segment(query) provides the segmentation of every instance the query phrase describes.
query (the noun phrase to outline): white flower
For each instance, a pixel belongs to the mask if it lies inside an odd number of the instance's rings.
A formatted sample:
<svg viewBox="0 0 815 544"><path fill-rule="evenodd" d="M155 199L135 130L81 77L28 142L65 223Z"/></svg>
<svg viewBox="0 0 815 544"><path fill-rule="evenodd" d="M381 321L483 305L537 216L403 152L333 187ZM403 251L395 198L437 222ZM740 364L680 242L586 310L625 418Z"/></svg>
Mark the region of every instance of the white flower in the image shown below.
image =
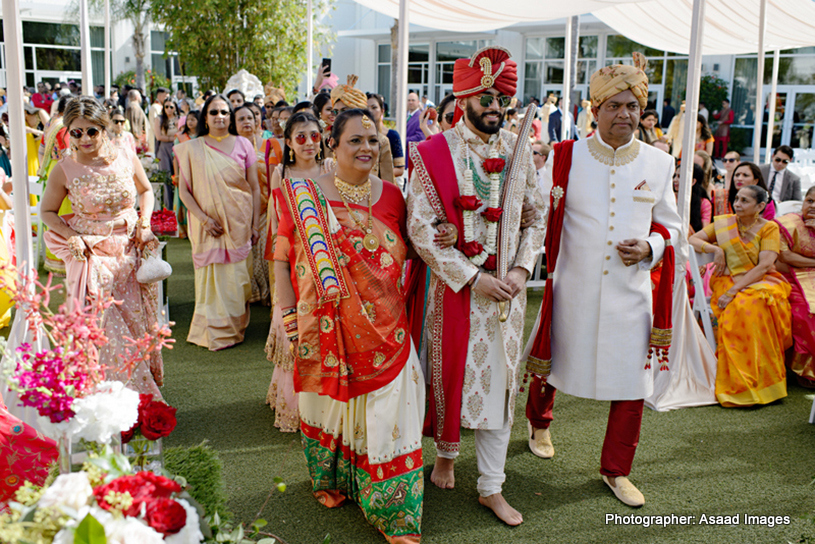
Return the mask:
<svg viewBox="0 0 815 544"><path fill-rule="evenodd" d="M173 535L170 535L165 538L165 544L197 544L203 540L203 535L200 531L199 524L199 518L197 510L186 501L182 499L176 499L184 508L187 514L186 526L179 532Z"/></svg>
<svg viewBox="0 0 815 544"><path fill-rule="evenodd" d="M75 433L75 437L103 444L109 444L113 436L129 429L138 421L139 394L127 388L120 382L102 382L95 393L75 401L73 407L77 419L85 422L82 428Z"/></svg>
<svg viewBox="0 0 815 544"><path fill-rule="evenodd" d="M74 534L72 530L68 529L62 529L55 535L52 544L74 544Z"/></svg>
<svg viewBox="0 0 815 544"><path fill-rule="evenodd" d="M124 517L112 521L104 525L107 540L107 544L163 544L164 540L162 535L144 523L136 518L130 517Z"/></svg>
<svg viewBox="0 0 815 544"><path fill-rule="evenodd" d="M51 486L46 489L38 503L40 507L51 507L66 506L74 510L78 510L87 505L93 495L93 491L85 472L78 472L59 475Z"/></svg>

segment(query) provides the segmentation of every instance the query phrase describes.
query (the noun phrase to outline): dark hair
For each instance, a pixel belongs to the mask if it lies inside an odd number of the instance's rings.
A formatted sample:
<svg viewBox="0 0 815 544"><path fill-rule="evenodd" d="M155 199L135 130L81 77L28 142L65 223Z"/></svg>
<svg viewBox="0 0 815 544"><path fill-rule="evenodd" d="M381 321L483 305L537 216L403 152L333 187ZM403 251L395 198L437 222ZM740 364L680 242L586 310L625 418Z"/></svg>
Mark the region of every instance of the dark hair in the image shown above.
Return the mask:
<svg viewBox="0 0 815 544"><path fill-rule="evenodd" d="M347 123L351 119L366 116L373 122L373 115L368 109L354 108L353 109L345 110L337 116L333 125L330 138L334 141L334 148L338 143Z"/></svg>
<svg viewBox="0 0 815 544"><path fill-rule="evenodd" d="M698 165L694 163L692 179L696 182L692 186L691 190L690 211L690 224L696 233L700 231L704 228L702 220L701 210L702 198L708 199L707 193L704 187L704 183L706 175L704 169Z"/></svg>
<svg viewBox="0 0 815 544"><path fill-rule="evenodd" d="M768 190L762 173L757 165L751 162L745 162L740 162L733 172L733 178L739 168L746 167L750 169L753 176L757 181L756 185L764 190L765 194ZM736 187L735 180L732 179L728 196L728 200L732 208L738 190ZM765 199L764 202L769 201Z"/></svg>
<svg viewBox="0 0 815 544"><path fill-rule="evenodd" d="M711 138L712 134L709 128L707 120L702 114L698 114L697 118L697 122L702 123L701 132L701 140L705 141Z"/></svg>
<svg viewBox="0 0 815 544"><path fill-rule="evenodd" d="M293 113L295 114L301 111L306 111L310 113L316 113L313 104L309 101L302 101L298 103L293 107Z"/></svg>
<svg viewBox="0 0 815 544"><path fill-rule="evenodd" d="M794 152L793 150L790 146L784 145L778 147L774 150L773 155L774 155L780 152L786 154L792 161L794 158Z"/></svg>
<svg viewBox="0 0 815 544"><path fill-rule="evenodd" d="M320 117L323 109L326 103L330 103L331 101L330 95L327 93L319 93L314 97L313 104L318 120Z"/></svg>
<svg viewBox="0 0 815 544"><path fill-rule="evenodd" d="M451 93L445 96L439 103L437 109L439 115L442 115L445 110L449 104L455 101L455 96Z"/></svg>
<svg viewBox="0 0 815 544"><path fill-rule="evenodd" d="M243 92L238 89L233 89L226 94L227 98L231 97L234 94L240 94L241 98L245 101L245 96Z"/></svg>
<svg viewBox="0 0 815 544"><path fill-rule="evenodd" d="M72 97L68 102L63 119L64 126L69 130L72 123L80 117L98 126L103 129L107 129L110 124L110 119L107 110L95 97L85 96Z"/></svg>
<svg viewBox="0 0 815 544"><path fill-rule="evenodd" d="M244 106L250 108L252 111L257 125L261 127L263 117L262 112L263 114L261 107L251 101L244 103Z"/></svg>
<svg viewBox="0 0 815 544"><path fill-rule="evenodd" d="M815 186L811 186L806 192L804 196L807 197L811 195L809 194L815 192Z"/></svg>
<svg viewBox="0 0 815 544"><path fill-rule="evenodd" d="M312 124L316 125L318 131L321 135L319 152L317 155L317 161L320 162L326 156L324 143L322 137L322 133L318 119L308 109L294 114L286 124L284 132L284 140L283 159L282 163L284 167L284 173L286 167L294 164L297 160L292 158L292 152L285 140L291 139L295 126L305 124Z"/></svg>
<svg viewBox="0 0 815 544"><path fill-rule="evenodd" d="M196 110L191 110L187 115L187 119L191 118L195 118L198 123L200 123L200 112ZM185 120L184 126L181 128L181 133L189 135L190 133L190 128ZM195 133L197 136L198 132L198 127L201 125L196 124Z"/></svg>
<svg viewBox="0 0 815 544"><path fill-rule="evenodd" d="M73 97L69 95L67 96L63 96L59 98L57 106L57 113L63 114L65 111L68 103Z"/></svg>
<svg viewBox="0 0 815 544"><path fill-rule="evenodd" d="M641 121L651 116L656 117L658 123L659 119L658 114L655 109L654 111L653 109L649 109L644 111L640 118L640 122Z"/></svg>
<svg viewBox="0 0 815 544"><path fill-rule="evenodd" d="M742 188L750 190L753 194L753 196L758 203L765 203L769 202L769 195L767 190L757 185L743 186Z"/></svg>
<svg viewBox="0 0 815 544"><path fill-rule="evenodd" d="M379 106L382 111L382 114L384 118L385 112L385 104L384 97L376 93L366 93L367 100L368 99L375 99L379 105Z"/></svg>
<svg viewBox="0 0 815 544"><path fill-rule="evenodd" d="M163 87L159 87L156 91L156 95L159 93L171 93L170 89Z"/></svg>
<svg viewBox="0 0 815 544"><path fill-rule="evenodd" d="M289 106L289 105L285 100L281 100L276 103L275 104L275 108L284 108Z"/></svg>
<svg viewBox="0 0 815 544"><path fill-rule="evenodd" d="M112 116L118 115L124 117L125 117L125 114L123 108L119 106L115 106L109 111L109 115L112 120Z"/></svg>
<svg viewBox="0 0 815 544"><path fill-rule="evenodd" d="M223 94L214 94L207 99L203 106L198 119L198 130L197 134L199 137L209 134L209 127L206 121L206 118L210 108L211 103L216 100L221 100L225 103L230 112L230 121L228 130L228 134L237 135L235 123L235 115L230 102Z"/></svg>
<svg viewBox="0 0 815 544"><path fill-rule="evenodd" d="M169 130L170 124L170 118L166 115L165 110L166 105L169 101L175 108L178 115L178 107L173 98L171 97L166 98L162 104L161 113L159 117L160 123L160 128L165 132Z"/></svg>

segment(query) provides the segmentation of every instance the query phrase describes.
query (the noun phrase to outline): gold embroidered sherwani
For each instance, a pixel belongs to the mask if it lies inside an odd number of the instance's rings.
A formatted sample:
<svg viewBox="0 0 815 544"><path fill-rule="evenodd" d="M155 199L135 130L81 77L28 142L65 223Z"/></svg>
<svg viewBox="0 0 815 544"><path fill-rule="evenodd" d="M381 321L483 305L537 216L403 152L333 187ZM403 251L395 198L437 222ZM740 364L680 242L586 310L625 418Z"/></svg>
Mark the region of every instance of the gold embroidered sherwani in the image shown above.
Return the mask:
<svg viewBox="0 0 815 544"><path fill-rule="evenodd" d="M469 339L460 339L468 345L462 396L461 427L475 429L501 429L507 416L511 425L518 385L526 306L526 291L524 288L512 301L509 317L503 324L498 321L498 304L471 291ZM432 376L434 365L442 365L442 358L434 357L433 336L436 312L445 284L458 293L480 269L455 247L441 249L434 242L436 227L444 218L438 217L424 189L425 184L430 183L420 155L413 146L410 153L413 164L407 199L408 215L407 222L408 234L414 246L431 271L425 314L421 359L426 366L428 376ZM531 275L538 255L543 246L545 226L545 206L537 179L530 146L525 145L520 158L523 162L511 201L499 204L508 216L508 242L509 268L522 267ZM510 162L517 136L503 129L486 143L468 129L463 121L444 133L455 166L456 180L449 180L462 185L464 170L472 164L478 177L486 182L489 178L482 165L482 159L488 157L490 145L496 143L500 155ZM488 206L485 198L482 206L475 214L475 239L486 246L488 224L480 214ZM520 230L521 210L524 202L530 203L539 213L533 226Z"/></svg>

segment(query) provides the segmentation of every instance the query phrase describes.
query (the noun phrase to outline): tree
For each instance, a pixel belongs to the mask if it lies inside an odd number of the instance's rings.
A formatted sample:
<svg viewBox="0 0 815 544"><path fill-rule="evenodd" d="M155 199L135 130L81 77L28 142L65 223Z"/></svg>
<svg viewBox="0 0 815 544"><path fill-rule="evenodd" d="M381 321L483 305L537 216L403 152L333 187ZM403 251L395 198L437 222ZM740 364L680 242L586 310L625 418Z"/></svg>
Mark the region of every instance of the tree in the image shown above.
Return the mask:
<svg viewBox="0 0 815 544"><path fill-rule="evenodd" d="M304 0L200 0L192 4L187 0L152 0L152 18L168 32L167 49L178 53L184 72L198 77L201 87L222 89L230 76L242 68L259 77L265 83L272 80L278 87L283 86L289 94L295 91L306 68L306 49L305 30L306 6ZM328 29L315 24L313 46L317 50L330 39ZM314 14L326 9L333 0L314 0Z"/></svg>

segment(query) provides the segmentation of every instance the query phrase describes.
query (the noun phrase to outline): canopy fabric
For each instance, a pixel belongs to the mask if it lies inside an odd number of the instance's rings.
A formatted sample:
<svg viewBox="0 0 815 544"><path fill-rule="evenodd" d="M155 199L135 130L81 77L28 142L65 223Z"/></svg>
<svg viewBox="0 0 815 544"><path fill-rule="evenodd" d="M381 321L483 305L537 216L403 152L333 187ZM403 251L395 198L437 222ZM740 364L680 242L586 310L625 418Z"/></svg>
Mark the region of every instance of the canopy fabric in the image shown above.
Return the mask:
<svg viewBox="0 0 815 544"><path fill-rule="evenodd" d="M436 29L461 32L480 32L498 29L515 24L557 19L592 12L619 4L629 4L648 0L571 0L567 2L558 2L539 0L516 0L502 2L498 0L408 0L410 12L410 23ZM399 0L355 0L360 4L373 10L394 18L399 18Z"/></svg>
<svg viewBox="0 0 815 544"><path fill-rule="evenodd" d="M594 11L593 15L626 37L643 45L656 49L684 54L689 54L693 0L649 0L634 4L614 6ZM756 53L758 49L760 0L707 0L705 10L705 22L702 55L722 55ZM765 50L788 49L815 45L815 3L811 0L767 0Z"/></svg>

